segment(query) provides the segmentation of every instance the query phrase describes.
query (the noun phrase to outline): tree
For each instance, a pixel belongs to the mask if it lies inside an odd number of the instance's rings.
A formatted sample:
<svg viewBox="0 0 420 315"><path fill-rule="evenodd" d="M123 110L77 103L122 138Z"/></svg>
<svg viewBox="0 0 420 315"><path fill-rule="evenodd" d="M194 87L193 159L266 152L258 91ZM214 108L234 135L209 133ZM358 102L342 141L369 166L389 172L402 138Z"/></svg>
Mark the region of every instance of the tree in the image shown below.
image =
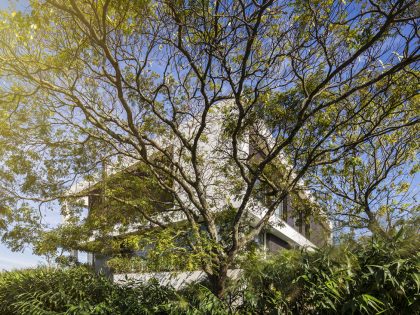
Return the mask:
<svg viewBox="0 0 420 315"><path fill-rule="evenodd" d="M339 227L363 230L368 229L372 233L384 236L396 231L398 226L417 216L418 206L416 202L416 192L412 185L415 175L418 171L418 126L401 130L399 130L375 139L371 139L361 145L345 158L338 163L327 166L321 170L319 176L314 178L321 194L327 192L326 206L334 217L336 222L340 223Z"/></svg>
<svg viewBox="0 0 420 315"><path fill-rule="evenodd" d="M127 159L140 163L156 185L171 196L176 209L187 218L188 239L191 251L201 258L200 265L209 277L218 296L224 295L228 268L234 264L236 257L265 226L277 207L288 193L302 189L301 180L320 167L341 161L366 142L418 123L415 113L418 56L416 1L298 1L292 3L272 0L252 1L153 1L33 0L29 13L2 13L0 44L0 71L3 81L0 92L2 125L1 144L2 164L0 188L5 206L12 207L16 200L30 200L42 203L71 197L67 192L72 182L82 177L93 178L105 161L122 170ZM232 105L217 119L223 123L224 146L220 151L218 172L225 178L216 191L222 196L235 196L239 203L220 206L213 199L210 187L216 186L204 175L208 161L202 147L206 140L206 131L213 123L212 114L222 101ZM270 198L270 203L260 221L252 228L245 222L254 198L262 184ZM132 203L140 218L164 230L169 228L162 215L166 210L150 212ZM242 153L241 144L245 134L262 147L259 152ZM218 214L228 212L223 235L218 226ZM184 125L193 120L198 127L186 133ZM283 171L281 176L273 177L272 169ZM174 150L183 156L182 164Z"/></svg>

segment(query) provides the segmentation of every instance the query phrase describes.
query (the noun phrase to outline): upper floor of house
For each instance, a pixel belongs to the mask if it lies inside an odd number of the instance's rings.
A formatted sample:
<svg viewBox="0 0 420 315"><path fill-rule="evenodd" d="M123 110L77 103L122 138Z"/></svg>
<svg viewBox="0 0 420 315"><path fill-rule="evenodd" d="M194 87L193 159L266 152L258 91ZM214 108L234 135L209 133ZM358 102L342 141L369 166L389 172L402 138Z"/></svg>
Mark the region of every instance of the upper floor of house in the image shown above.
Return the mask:
<svg viewBox="0 0 420 315"><path fill-rule="evenodd" d="M86 206L88 210L87 221L95 219L100 227L101 217L104 224L115 227L113 231L114 235L129 233L156 225L153 221L160 221L166 223L174 223L186 220L183 206L200 216L195 204L191 200L190 191L181 183L150 167L144 162L123 158L116 162L111 160L103 165L100 178L92 183L80 183L73 190L86 196ZM264 159L273 144L273 138L263 124L253 124L238 138L237 151L233 158L232 143L226 135L226 122L225 118L230 107L224 105L211 112L197 146L198 157L195 163L191 163L191 153L178 138L156 139L160 146L165 147L165 153L170 155L171 162L157 150L152 158L168 167L172 167L171 163L178 163L173 172L184 172L182 180L190 178L193 182L198 168L200 174L200 185L210 211L214 213L220 213L239 206L245 191L243 175L234 163L236 158L242 163L249 165L255 164ZM329 221L316 206L316 202L300 181L297 189L289 191L275 210L269 222L270 233L288 244L287 246L319 246L329 241L330 233ZM255 183L252 195L246 209L247 219L251 225L258 221L269 208L275 197L263 180L258 179ZM293 172L289 171L286 159L281 153L271 164L267 175L280 185L287 186L287 181L293 179ZM185 139L189 139L195 136L201 125L191 120L179 129ZM142 211L133 211L134 207Z"/></svg>

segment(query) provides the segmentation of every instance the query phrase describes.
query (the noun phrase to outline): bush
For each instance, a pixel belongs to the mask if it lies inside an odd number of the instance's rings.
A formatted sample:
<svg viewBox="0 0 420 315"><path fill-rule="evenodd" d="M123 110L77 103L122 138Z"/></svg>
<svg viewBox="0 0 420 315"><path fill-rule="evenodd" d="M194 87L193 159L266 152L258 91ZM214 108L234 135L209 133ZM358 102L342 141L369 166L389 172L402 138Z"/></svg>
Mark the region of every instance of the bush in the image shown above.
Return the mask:
<svg viewBox="0 0 420 315"><path fill-rule="evenodd" d="M133 286L130 282L123 286L117 286L104 276L95 274L85 267L75 267L66 269L57 269L41 268L18 271L5 272L0 274L0 315L23 314L33 315L40 314L147 314L159 312L160 305L167 304L171 296L175 296L172 289L161 287L153 282L146 284Z"/></svg>
<svg viewBox="0 0 420 315"><path fill-rule="evenodd" d="M171 288L159 286L157 282L142 283L128 282L123 285L116 285L104 276L95 274L83 266L61 269L53 269L41 268L0 273L0 315L23 314L217 314L418 314L420 310L419 298L420 278L419 272L420 258L418 251L420 240L417 234L408 234L402 231L390 239L375 238L349 242L339 247L328 247L311 252L290 250L281 252L267 259L263 259L256 256L247 258L242 279L238 282L230 284L226 298L221 301L209 290L206 283L193 284L177 292Z"/></svg>
<svg viewBox="0 0 420 315"><path fill-rule="evenodd" d="M420 262L420 256L418 249L420 244L418 235L407 234L402 230L395 236L388 239L378 238L368 239L336 248L324 248L311 253L306 252L286 251L282 252L268 260L252 261L249 266L245 266L245 280L246 288L243 292L243 303L240 307L244 312L298 314L418 314L420 310L419 298L420 278L419 272Z"/></svg>

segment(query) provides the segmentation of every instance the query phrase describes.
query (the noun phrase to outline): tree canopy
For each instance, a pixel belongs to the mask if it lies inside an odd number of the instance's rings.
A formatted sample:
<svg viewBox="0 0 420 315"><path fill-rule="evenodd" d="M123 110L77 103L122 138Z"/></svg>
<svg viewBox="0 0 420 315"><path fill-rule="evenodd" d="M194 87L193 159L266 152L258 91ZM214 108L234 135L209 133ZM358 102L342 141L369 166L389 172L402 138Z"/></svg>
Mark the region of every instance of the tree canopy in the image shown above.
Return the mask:
<svg viewBox="0 0 420 315"><path fill-rule="evenodd" d="M418 123L418 2L409 0L347 1L231 1L65 0L33 0L25 12L1 12L0 35L0 206L7 219L10 236L41 230L38 204L48 205L79 200L81 193L69 194L70 187L81 180L99 180L108 166L119 172L127 168L127 160L142 166L150 181L169 196L174 208L161 207L159 211L148 211L161 201L145 194L137 201L127 200L127 194L108 190L106 197L132 207L139 219L169 230L165 218L176 210L186 217L185 229L191 251L201 259L200 264L215 284L215 291L222 294L227 271L238 255L267 224L279 205L288 194L306 189L304 180L319 175L320 169L344 170L344 180L364 173L363 163L369 163L373 151L386 160L400 134L411 133L411 153L402 158L412 159ZM204 148L216 120L221 124L223 140L218 148L218 163L215 172L223 175L223 181L217 182L207 175L209 160ZM270 201L260 219L252 228L247 225L247 216L261 184ZM245 152L242 147L245 136L258 143L260 150ZM326 178L322 189L343 195L339 187ZM235 203L217 203L215 197L235 196ZM229 213L224 220L226 227L219 230L217 213ZM70 207L76 219L81 206ZM272 170L281 170L281 176L275 176ZM194 129L184 127L194 121ZM231 104L221 110L220 103ZM356 168L347 170L350 162Z"/></svg>

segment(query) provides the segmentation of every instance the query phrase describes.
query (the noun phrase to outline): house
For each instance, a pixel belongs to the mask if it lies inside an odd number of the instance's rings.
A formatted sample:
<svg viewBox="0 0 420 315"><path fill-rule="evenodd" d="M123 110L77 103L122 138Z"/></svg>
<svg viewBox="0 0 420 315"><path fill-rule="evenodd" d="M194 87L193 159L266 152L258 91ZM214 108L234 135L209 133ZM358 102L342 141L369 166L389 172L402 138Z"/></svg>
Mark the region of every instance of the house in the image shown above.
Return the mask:
<svg viewBox="0 0 420 315"><path fill-rule="evenodd" d="M107 231L107 236L116 238L155 228L153 223L130 216L130 211L126 211L123 205L119 206L117 213L111 205L112 200L103 200L104 190L113 190L125 200L132 198L152 215L156 212L161 220L171 224L178 224L186 220L185 215L174 208L174 200L153 181L140 162L129 162L125 160L123 164L120 160L118 170L111 165L105 165L102 179L92 183L78 183L71 191L87 196L85 204L88 210L87 221L93 213L103 217L107 227L113 227ZM275 252L279 250L299 247L314 248L330 242L331 229L328 221L322 213L316 216L309 215L303 210L297 210L299 203L316 205L316 201L303 187L300 182L300 190L286 197L270 219L268 227L255 238L255 244L266 252ZM200 159L206 162L201 165L207 200L210 200L210 206L216 213L223 212L227 204L234 208L239 206L239 201L236 197L241 195L241 190L233 193L234 182L238 176L234 173L230 158L231 144L226 140L224 132L231 108L228 103L222 103L209 113L208 121L199 144ZM248 128L240 139L238 158L246 160L257 160L263 158L265 150L269 149L273 136L264 128L264 124L260 123ZM265 192L263 185L258 182L256 186L256 192L247 208L247 224L256 224L266 211L269 197ZM187 172L192 172L192 166L188 164L189 157L179 140L168 139L156 139L163 146L170 146L172 154ZM107 269L108 254L94 252L89 255L91 264L97 269ZM186 139L195 134L199 125L192 119L183 124L181 130ZM180 197L180 201L189 207L194 208L179 184L171 184ZM288 170L286 159L280 155L278 163L284 170ZM141 198L145 195L154 200L155 204L144 203ZM130 251L129 255L141 255L145 252ZM102 223L98 220L98 229ZM281 177L280 173L275 176Z"/></svg>

